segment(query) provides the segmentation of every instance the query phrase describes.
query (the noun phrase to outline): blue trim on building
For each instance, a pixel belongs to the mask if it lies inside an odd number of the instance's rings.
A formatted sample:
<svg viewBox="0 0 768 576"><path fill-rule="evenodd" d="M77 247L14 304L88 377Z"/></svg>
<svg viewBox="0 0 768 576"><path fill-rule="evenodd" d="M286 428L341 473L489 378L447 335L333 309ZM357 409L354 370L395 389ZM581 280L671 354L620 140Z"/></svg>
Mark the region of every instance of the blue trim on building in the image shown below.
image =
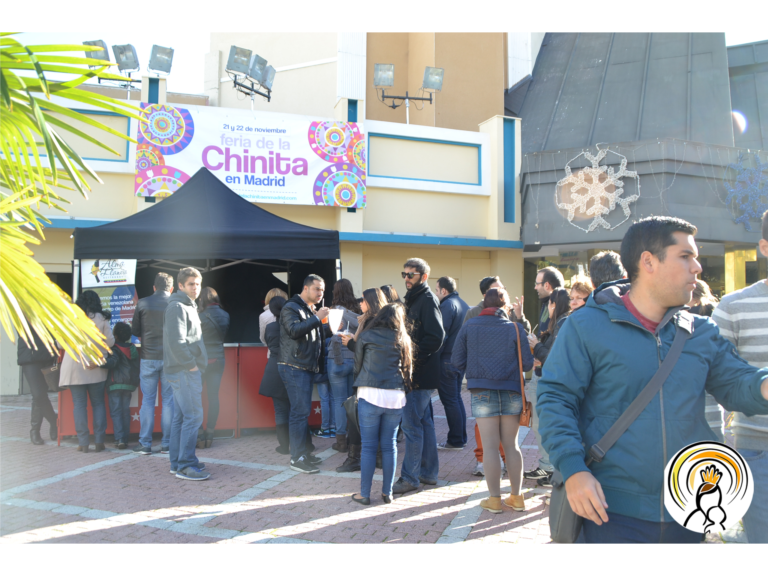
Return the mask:
<svg viewBox="0 0 768 576"><path fill-rule="evenodd" d="M515 124L513 119L504 118L503 123L503 156L504 178L503 182L504 192L504 222L511 223L515 223L515 177L516 173L515 168Z"/></svg>
<svg viewBox="0 0 768 576"><path fill-rule="evenodd" d="M348 106L347 121L356 123L358 120L358 101L354 99L348 99Z"/></svg>
<svg viewBox="0 0 768 576"><path fill-rule="evenodd" d="M366 177L392 178L393 179L432 182L470 186L482 186L482 148L480 144L433 139L378 133L367 133L367 144L369 172ZM392 139L407 140L469 147L473 147L477 149L478 159L478 176L477 183L460 182L426 179L378 175L370 173L371 160L370 158L371 154L370 137L388 138Z"/></svg>
<svg viewBox="0 0 768 576"><path fill-rule="evenodd" d="M88 220L64 218L49 217L51 224L45 226L45 228L49 229L53 228L58 229L90 228L107 224L114 222L112 220Z"/></svg>
<svg viewBox="0 0 768 576"><path fill-rule="evenodd" d="M339 241L410 244L455 246L494 248L523 249L523 243L519 241L497 240L474 238L464 238L442 237L396 234L372 233L339 232Z"/></svg>
<svg viewBox="0 0 768 576"><path fill-rule="evenodd" d="M159 78L150 77L148 84L148 103L153 104L157 104L159 101Z"/></svg>
<svg viewBox="0 0 768 576"><path fill-rule="evenodd" d="M130 137L131 131L131 118L117 113L100 110L91 110L72 108L70 109L85 115L99 115L125 117L127 121L127 129L126 136ZM82 157L83 160L88 160L106 162L129 163L130 142L126 139L125 148L125 159L96 158L92 157ZM38 156L43 157L47 157L47 154L42 153L38 153ZM44 104L42 104L41 108L45 108ZM33 156L33 154L29 154L29 156Z"/></svg>

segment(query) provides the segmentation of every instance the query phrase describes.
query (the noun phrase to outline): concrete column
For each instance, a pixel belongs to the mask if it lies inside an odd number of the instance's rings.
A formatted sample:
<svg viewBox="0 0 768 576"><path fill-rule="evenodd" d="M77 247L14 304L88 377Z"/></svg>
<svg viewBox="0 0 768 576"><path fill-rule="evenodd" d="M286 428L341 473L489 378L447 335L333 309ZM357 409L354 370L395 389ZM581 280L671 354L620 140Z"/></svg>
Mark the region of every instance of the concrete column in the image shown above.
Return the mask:
<svg viewBox="0 0 768 576"><path fill-rule="evenodd" d="M205 55L204 66L204 92L209 98L209 106L220 106L220 89L222 73L221 64L221 52L217 50Z"/></svg>
<svg viewBox="0 0 768 576"><path fill-rule="evenodd" d="M524 280L523 267L523 257L522 250L501 249L490 252L490 276L499 276L506 288L513 301L515 296L519 296L523 294L523 284Z"/></svg>
<svg viewBox="0 0 768 576"><path fill-rule="evenodd" d="M363 283L363 244L354 242L341 242L340 247L342 267L342 277L351 280L355 294L361 295L364 288Z"/></svg>
<svg viewBox="0 0 768 576"><path fill-rule="evenodd" d="M756 249L736 249L726 246L725 255L725 290L726 294L747 287L746 276L746 262L753 262L757 260Z"/></svg>
<svg viewBox="0 0 768 576"><path fill-rule="evenodd" d="M496 116L480 124L479 131L488 134L491 140L490 152L491 156L490 193L487 216L488 220L488 227L487 238L496 239L520 241L520 225L522 209L520 199L521 132L519 120L514 119L514 145L508 142L505 148L504 131L505 116ZM514 154L514 162L512 170L514 171L514 188L508 181L505 189L505 156ZM505 205L506 201L513 201L515 205L514 210L515 222L505 222Z"/></svg>

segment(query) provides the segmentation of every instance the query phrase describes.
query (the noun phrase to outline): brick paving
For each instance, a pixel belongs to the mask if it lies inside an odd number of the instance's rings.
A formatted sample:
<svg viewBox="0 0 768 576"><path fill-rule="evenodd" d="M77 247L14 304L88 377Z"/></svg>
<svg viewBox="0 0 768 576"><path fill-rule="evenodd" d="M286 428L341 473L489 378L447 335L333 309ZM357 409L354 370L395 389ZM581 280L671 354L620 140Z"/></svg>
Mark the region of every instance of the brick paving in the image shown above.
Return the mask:
<svg viewBox="0 0 768 576"><path fill-rule="evenodd" d="M64 438L60 447L48 440L45 446L33 446L28 440L31 396L1 397L0 403L0 541L19 543L454 543L549 543L547 492L531 481L524 481L526 512L507 510L497 516L479 508L479 499L488 495L484 480L470 475L474 468L474 419L468 419L468 445L463 451L439 451L440 469L438 486L430 486L397 498L388 506L379 499L381 478L379 469L374 477L371 507L363 507L351 501L350 495L359 491L359 473L339 474L334 471L346 457L330 449L333 440L315 438L316 454L323 458L320 474L309 476L290 471L288 458L273 451L277 444L274 432L261 432L238 439L216 439L212 448L198 451L212 477L206 482L185 482L170 475L167 455L140 456L113 448L101 453L77 453L75 438ZM532 433L520 436L525 470L535 466L538 456ZM433 404L438 441L445 441L448 426L439 400ZM743 532L737 530L707 537L710 543L743 542ZM398 445L398 471L405 447L402 443ZM462 396L469 413L469 397L466 390ZM510 485L506 479L502 483L502 492ZM47 439L47 424L42 435Z"/></svg>

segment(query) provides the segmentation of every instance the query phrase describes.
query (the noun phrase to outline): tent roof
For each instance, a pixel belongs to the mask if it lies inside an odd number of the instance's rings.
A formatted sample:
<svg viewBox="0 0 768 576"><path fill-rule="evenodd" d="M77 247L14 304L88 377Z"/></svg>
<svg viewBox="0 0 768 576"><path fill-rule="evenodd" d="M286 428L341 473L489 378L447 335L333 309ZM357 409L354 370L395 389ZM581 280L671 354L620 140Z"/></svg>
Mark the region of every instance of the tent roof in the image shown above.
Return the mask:
<svg viewBox="0 0 768 576"><path fill-rule="evenodd" d="M175 259L227 259L338 259L340 255L338 231L318 229L296 223L274 215L240 197L205 168L201 169L173 195L152 207L118 221L97 227L75 229L74 258Z"/></svg>

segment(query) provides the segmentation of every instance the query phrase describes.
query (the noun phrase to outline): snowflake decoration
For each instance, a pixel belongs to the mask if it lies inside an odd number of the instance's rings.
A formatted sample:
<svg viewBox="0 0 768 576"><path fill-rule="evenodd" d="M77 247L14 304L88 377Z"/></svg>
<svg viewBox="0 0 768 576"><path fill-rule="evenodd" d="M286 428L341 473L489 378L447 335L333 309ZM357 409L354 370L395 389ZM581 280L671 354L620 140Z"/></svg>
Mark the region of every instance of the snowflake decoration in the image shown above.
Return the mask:
<svg viewBox="0 0 768 576"><path fill-rule="evenodd" d="M599 226L608 230L613 230L628 220L631 215L629 205L639 199L639 177L636 171L627 170L627 157L607 149L599 150L596 156L585 150L565 165L566 177L558 181L555 193L555 201L558 208L568 211L567 220L574 226L586 232L592 232ZM623 198L623 182L621 178L635 178L638 183L638 194ZM613 226L603 218L614 210L617 204L621 206L625 219ZM613 166L599 165L609 151L621 158L619 169L616 173ZM583 155L593 166L580 169L574 176L569 165ZM572 203L565 203L558 200L556 190L571 183L570 196ZM584 228L572 222L577 211L593 218L589 227ZM608 190L611 185L614 189L613 193ZM608 206L603 202L607 200Z"/></svg>
<svg viewBox="0 0 768 576"><path fill-rule="evenodd" d="M726 172L733 169L736 173L735 180L730 181L726 179L724 183L728 194L725 202L731 209L735 224L743 223L747 231L753 231L749 220L759 220L768 208L768 176L765 172L768 168L768 164L761 163L757 153L753 153L755 168L744 167L746 156L744 152L739 152L738 162L727 165ZM735 214L737 210L741 211L740 215Z"/></svg>

